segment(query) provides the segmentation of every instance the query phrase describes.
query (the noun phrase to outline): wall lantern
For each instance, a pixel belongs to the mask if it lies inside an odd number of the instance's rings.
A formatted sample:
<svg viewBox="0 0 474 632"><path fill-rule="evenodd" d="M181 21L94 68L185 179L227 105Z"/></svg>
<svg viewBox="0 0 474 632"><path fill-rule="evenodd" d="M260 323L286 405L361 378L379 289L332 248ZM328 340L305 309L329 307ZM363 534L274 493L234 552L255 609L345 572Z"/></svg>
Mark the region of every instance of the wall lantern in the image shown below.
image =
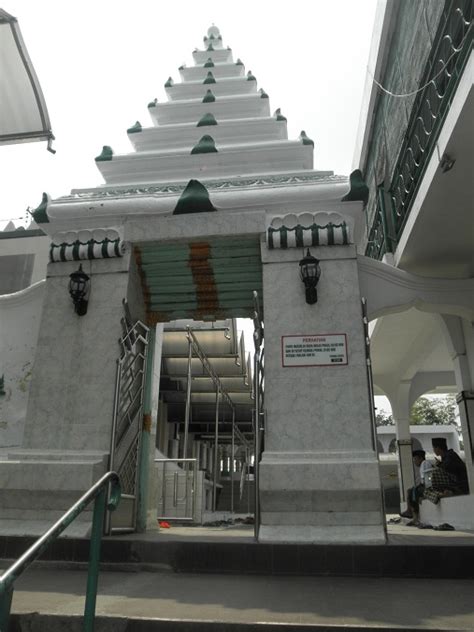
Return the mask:
<svg viewBox="0 0 474 632"><path fill-rule="evenodd" d="M70 273L69 292L74 304L75 312L80 316L85 315L87 312L90 283L90 278L82 269L82 264L80 264L79 269L71 274Z"/></svg>
<svg viewBox="0 0 474 632"><path fill-rule="evenodd" d="M311 255L308 248L306 255L299 263L300 269L300 276L306 288L306 302L309 304L315 304L317 301L317 292L316 288L321 274L321 270L319 264L319 260Z"/></svg>

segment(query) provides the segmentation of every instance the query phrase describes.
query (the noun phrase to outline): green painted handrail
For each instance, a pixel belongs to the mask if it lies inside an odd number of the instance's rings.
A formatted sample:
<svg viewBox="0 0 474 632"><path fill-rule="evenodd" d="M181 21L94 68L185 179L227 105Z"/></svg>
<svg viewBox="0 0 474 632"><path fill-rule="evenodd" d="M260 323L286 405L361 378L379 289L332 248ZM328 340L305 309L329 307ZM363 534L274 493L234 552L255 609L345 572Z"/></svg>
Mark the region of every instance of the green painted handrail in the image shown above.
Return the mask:
<svg viewBox="0 0 474 632"><path fill-rule="evenodd" d="M93 632L94 626L101 542L105 513L106 509L113 511L119 503L121 494L119 478L116 472L110 471L101 478L42 536L14 563L0 576L0 632L8 632L9 619L15 581L33 561L39 557L93 500L95 499L92 525L84 616L83 628L84 632ZM107 497L109 485L110 490L107 502Z"/></svg>

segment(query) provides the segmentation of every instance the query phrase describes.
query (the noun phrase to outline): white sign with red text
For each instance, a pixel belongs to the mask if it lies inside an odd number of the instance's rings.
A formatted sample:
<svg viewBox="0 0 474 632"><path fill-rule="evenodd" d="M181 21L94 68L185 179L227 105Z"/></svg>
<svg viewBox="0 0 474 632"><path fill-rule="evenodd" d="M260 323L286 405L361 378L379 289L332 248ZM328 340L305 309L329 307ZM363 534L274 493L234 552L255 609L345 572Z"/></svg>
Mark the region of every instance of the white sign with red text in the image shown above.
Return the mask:
<svg viewBox="0 0 474 632"><path fill-rule="evenodd" d="M346 334L316 334L312 335L294 335L282 336L282 367L332 366L343 366L348 364L347 347L347 338Z"/></svg>

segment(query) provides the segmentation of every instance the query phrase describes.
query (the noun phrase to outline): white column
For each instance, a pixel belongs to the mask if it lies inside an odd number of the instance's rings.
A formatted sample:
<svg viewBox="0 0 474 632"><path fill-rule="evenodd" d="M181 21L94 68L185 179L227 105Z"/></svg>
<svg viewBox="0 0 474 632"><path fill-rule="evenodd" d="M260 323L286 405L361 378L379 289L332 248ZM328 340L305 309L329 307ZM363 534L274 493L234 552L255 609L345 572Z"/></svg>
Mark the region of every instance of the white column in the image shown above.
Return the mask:
<svg viewBox="0 0 474 632"><path fill-rule="evenodd" d="M265 323L265 386L266 426L265 447L260 468L261 525L259 536L261 541L340 542L382 543L385 539L380 477L372 424L362 311L355 249L351 246L313 248L311 254L321 260L321 277L318 287L318 302L312 306L306 303L304 286L299 277L299 262L303 255L302 249L268 250L262 246ZM330 333L347 335L347 362L340 365L284 366L282 359L282 336L316 336Z"/></svg>
<svg viewBox="0 0 474 632"><path fill-rule="evenodd" d="M448 348L453 364L458 392L457 399L459 409L464 445L464 451L470 489L470 493L474 495L474 371L474 331L473 324L457 316L441 315L442 324Z"/></svg>

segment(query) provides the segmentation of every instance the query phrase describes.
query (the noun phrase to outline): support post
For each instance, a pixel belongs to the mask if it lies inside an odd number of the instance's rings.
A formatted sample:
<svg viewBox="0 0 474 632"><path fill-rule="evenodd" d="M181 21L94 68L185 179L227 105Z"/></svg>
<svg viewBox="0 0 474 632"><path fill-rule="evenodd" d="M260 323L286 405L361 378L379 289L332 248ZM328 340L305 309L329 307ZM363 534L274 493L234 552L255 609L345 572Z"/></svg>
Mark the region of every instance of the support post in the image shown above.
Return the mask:
<svg viewBox="0 0 474 632"><path fill-rule="evenodd" d="M190 337L188 340L188 356L187 379L187 388L186 395L185 416L184 438L183 451L183 458L187 458L187 449L188 439L189 423L191 404L192 371L192 343ZM184 464L184 469L188 469L188 464L186 461Z"/></svg>
<svg viewBox="0 0 474 632"><path fill-rule="evenodd" d="M215 424L214 447L214 455L213 478L213 511L216 512L217 502L217 487L218 465L218 457L219 453L218 446L219 433L218 429L219 415L219 400L220 392L218 386L216 389L216 403Z"/></svg>
<svg viewBox="0 0 474 632"><path fill-rule="evenodd" d="M94 627L99 567L101 543L106 504L106 498L107 488L103 488L95 500L94 505L92 528L91 534L88 572L84 613L84 632L94 632Z"/></svg>
<svg viewBox="0 0 474 632"><path fill-rule="evenodd" d="M235 433L234 429L235 421L235 408L232 411L232 423L231 446L231 455L230 457L231 461L230 468L231 490L231 513L233 516L234 510L234 479L235 461L234 457L235 441Z"/></svg>

